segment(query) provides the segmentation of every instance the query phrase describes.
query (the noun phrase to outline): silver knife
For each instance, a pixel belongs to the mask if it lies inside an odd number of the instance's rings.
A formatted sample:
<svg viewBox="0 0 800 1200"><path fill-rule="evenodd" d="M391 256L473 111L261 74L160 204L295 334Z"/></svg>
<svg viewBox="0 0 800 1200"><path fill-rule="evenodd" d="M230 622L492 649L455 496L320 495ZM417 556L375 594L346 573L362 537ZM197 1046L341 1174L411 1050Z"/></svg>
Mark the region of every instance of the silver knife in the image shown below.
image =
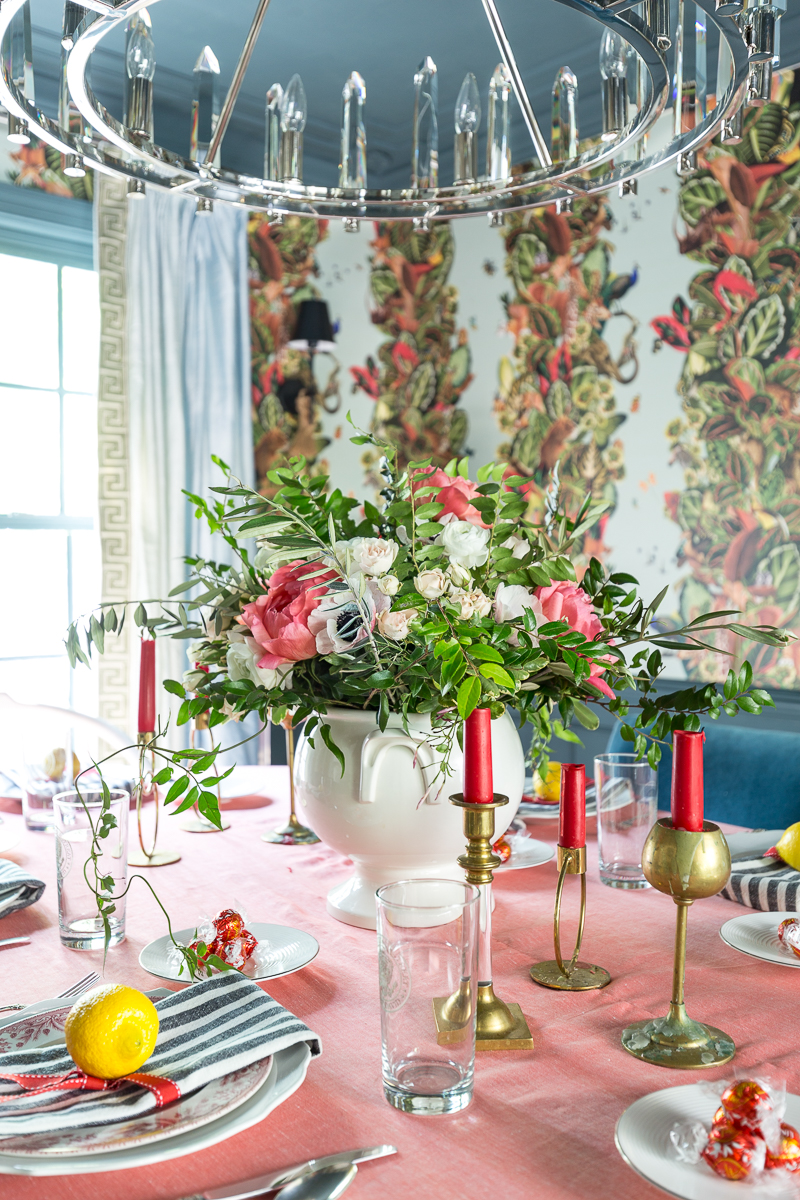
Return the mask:
<svg viewBox="0 0 800 1200"><path fill-rule="evenodd" d="M322 1168L357 1164L397 1153L397 1147L390 1145L381 1145L364 1149L346 1151L320 1158L310 1160L283 1170L222 1187L209 1189L184 1198L182 1200L247 1200L262 1193L280 1188L292 1181Z"/></svg>

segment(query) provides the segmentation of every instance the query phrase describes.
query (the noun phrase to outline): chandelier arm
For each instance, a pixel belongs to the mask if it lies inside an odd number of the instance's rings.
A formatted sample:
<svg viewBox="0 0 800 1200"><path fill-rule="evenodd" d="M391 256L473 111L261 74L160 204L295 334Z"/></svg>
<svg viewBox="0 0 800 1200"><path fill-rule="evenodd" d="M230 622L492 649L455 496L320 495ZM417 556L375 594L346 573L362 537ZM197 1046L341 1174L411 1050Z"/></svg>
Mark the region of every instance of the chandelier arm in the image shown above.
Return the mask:
<svg viewBox="0 0 800 1200"><path fill-rule="evenodd" d="M495 4L493 0L482 0L483 6L504 63L509 73L514 91L535 148L541 166L545 169L552 167L552 159L539 126L503 25Z"/></svg>
<svg viewBox="0 0 800 1200"><path fill-rule="evenodd" d="M245 40L231 83L205 156L205 161L212 165L215 159L233 114L234 108L257 40L263 23L270 0L259 0L250 29Z"/></svg>

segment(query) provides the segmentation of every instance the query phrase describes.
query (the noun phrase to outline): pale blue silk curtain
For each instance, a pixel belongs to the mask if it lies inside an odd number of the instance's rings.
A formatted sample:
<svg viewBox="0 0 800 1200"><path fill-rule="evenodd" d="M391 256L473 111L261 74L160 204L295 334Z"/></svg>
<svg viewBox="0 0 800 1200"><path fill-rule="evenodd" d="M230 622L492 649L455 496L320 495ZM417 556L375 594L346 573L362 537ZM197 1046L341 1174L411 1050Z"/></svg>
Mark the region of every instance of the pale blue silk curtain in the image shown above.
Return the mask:
<svg viewBox="0 0 800 1200"><path fill-rule="evenodd" d="M126 259L133 597L162 598L185 577L184 554L227 560L227 548L218 536L212 539L183 494L183 489L208 496L210 487L224 482L220 471L210 460L212 452L224 460L241 481L251 486L254 478L250 388L250 354L246 212L219 204L211 214L197 214L196 200L151 189L144 198L129 201ZM187 666L186 643L164 641L159 645L159 675L180 679Z"/></svg>

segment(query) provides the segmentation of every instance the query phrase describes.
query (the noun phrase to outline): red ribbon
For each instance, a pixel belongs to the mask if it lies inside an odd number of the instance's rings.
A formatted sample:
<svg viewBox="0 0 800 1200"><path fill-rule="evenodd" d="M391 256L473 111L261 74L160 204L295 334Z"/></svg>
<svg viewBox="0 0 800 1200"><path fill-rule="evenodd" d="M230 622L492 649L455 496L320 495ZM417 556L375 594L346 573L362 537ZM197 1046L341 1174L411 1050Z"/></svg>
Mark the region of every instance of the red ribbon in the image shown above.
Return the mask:
<svg viewBox="0 0 800 1200"><path fill-rule="evenodd" d="M138 1072L113 1080L106 1080L88 1075L77 1069L62 1076L0 1074L0 1079L15 1083L29 1094L38 1094L53 1091L67 1090L110 1091L115 1089L125 1082L133 1082L147 1089L155 1096L157 1109L181 1097L180 1088L169 1079ZM0 1096L0 1104L19 1099L19 1094Z"/></svg>

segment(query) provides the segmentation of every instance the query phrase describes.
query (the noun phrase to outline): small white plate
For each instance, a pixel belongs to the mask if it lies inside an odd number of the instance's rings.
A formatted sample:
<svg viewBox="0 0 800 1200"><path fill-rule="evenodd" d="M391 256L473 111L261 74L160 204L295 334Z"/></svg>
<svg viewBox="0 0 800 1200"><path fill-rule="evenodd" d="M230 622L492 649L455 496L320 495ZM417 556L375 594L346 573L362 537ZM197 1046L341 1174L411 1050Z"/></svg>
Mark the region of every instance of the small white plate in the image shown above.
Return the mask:
<svg viewBox="0 0 800 1200"><path fill-rule="evenodd" d="M22 821L18 820L11 821L4 819L0 819L0 854L4 853L16 847L21 840L24 829L24 825Z"/></svg>
<svg viewBox="0 0 800 1200"><path fill-rule="evenodd" d="M553 859L555 852L554 848L541 841L527 837L513 836L507 836L508 843L511 847L512 852L510 858L499 866L495 872L522 869L541 865Z"/></svg>
<svg viewBox="0 0 800 1200"><path fill-rule="evenodd" d="M520 804L517 814L525 820L558 820L560 807L558 803L553 804L539 803L535 801L527 801L523 800ZM585 812L587 817L596 815L596 801L587 801Z"/></svg>
<svg viewBox="0 0 800 1200"><path fill-rule="evenodd" d="M272 951L265 968L258 970L250 963L242 973L257 983L290 974L309 964L319 952L319 944L312 935L294 928L256 922L248 922L248 929L257 939L259 943L268 943ZM167 960L171 944L169 936L164 935L145 946L139 956L140 965L151 975L186 986L192 982L186 975L178 976L178 969ZM194 927L175 931L175 939L185 945L191 944L195 937Z"/></svg>
<svg viewBox="0 0 800 1200"><path fill-rule="evenodd" d="M798 917L800 914L787 912L764 912L758 911L750 914L743 914L728 921L720 928L720 936L726 944L743 953L761 960L789 967L800 968L800 959L792 951L781 944L778 937L778 927L783 920L789 917Z"/></svg>
<svg viewBox="0 0 800 1200"><path fill-rule="evenodd" d="M670 1156L670 1129L678 1122L698 1120L710 1127L719 1101L704 1083L695 1083L667 1088L647 1095L632 1104L618 1120L615 1135L616 1145L624 1161L651 1184L682 1200L733 1200L746 1194L746 1200L764 1200L785 1195L797 1196L797 1186L792 1176L786 1175L786 1188L780 1186L782 1181L772 1178L765 1184L743 1184L718 1177L704 1162L694 1165L678 1161ZM786 1122L796 1127L800 1121L800 1096L786 1093ZM771 1177L780 1172L770 1172Z"/></svg>

